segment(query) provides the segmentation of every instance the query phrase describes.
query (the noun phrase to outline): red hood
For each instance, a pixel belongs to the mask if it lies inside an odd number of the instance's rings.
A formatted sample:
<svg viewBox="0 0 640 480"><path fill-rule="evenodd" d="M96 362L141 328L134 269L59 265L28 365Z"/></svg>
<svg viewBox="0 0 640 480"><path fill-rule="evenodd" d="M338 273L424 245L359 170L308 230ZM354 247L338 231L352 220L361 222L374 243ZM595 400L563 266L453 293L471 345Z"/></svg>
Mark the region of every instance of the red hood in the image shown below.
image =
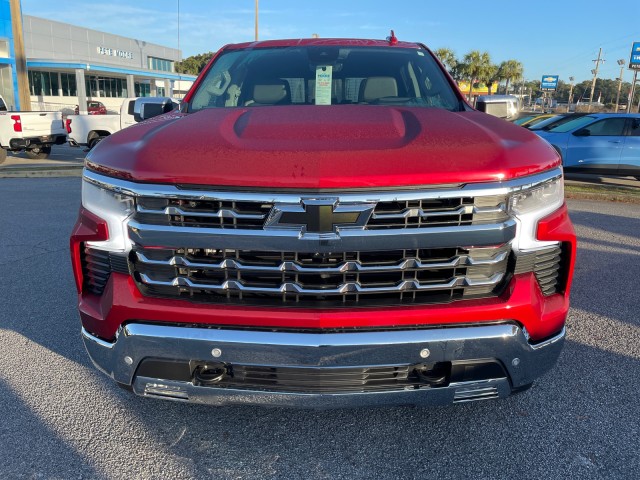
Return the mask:
<svg viewBox="0 0 640 480"><path fill-rule="evenodd" d="M344 105L331 107L315 106L233 108L210 109L191 114L169 114L126 129L106 139L87 156L89 162L104 167L101 171L117 170L120 175L141 182L280 188L345 188L401 186L505 180L546 170L560 163L556 153L549 145L528 130L479 112L450 112L439 109Z"/></svg>

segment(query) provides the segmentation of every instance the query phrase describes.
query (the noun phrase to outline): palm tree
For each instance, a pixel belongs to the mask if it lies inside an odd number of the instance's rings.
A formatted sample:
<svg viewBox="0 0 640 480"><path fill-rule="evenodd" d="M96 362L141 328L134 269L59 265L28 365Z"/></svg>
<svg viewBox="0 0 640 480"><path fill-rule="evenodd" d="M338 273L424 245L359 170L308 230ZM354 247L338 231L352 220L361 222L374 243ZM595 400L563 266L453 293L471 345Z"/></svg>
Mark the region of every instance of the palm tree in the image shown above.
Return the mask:
<svg viewBox="0 0 640 480"><path fill-rule="evenodd" d="M469 95L469 101L471 101L473 97L473 82L478 81L487 80L491 72L491 60L488 52L482 52L475 50L468 53L464 57L464 66L463 70L465 75L469 80L470 84Z"/></svg>
<svg viewBox="0 0 640 480"><path fill-rule="evenodd" d="M485 74L485 77L480 79L487 87L488 91L488 95L492 94L491 90L494 83L499 83L502 79L500 70L498 66L494 64L492 64L487 67Z"/></svg>
<svg viewBox="0 0 640 480"><path fill-rule="evenodd" d="M435 55L452 75L458 65L458 61L454 53L451 49L447 48L440 48L434 51Z"/></svg>
<svg viewBox="0 0 640 480"><path fill-rule="evenodd" d="M519 61L515 60L508 60L501 63L499 68L501 72L502 79L506 80L505 93L508 93L509 84L511 80L514 80L523 77L523 65Z"/></svg>

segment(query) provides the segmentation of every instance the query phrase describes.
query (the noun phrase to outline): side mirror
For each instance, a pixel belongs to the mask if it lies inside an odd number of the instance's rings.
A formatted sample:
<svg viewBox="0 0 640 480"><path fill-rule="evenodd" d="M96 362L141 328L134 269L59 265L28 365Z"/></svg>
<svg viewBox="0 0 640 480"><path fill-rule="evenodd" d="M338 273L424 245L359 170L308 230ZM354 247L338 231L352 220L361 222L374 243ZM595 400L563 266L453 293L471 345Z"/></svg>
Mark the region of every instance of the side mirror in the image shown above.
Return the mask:
<svg viewBox="0 0 640 480"><path fill-rule="evenodd" d="M590 136L590 132L588 129L584 128L582 128L573 133L574 136L583 137Z"/></svg>
<svg viewBox="0 0 640 480"><path fill-rule="evenodd" d="M134 119L137 123L171 111L174 109L175 105L171 98L165 97L142 97L135 100L134 105Z"/></svg>

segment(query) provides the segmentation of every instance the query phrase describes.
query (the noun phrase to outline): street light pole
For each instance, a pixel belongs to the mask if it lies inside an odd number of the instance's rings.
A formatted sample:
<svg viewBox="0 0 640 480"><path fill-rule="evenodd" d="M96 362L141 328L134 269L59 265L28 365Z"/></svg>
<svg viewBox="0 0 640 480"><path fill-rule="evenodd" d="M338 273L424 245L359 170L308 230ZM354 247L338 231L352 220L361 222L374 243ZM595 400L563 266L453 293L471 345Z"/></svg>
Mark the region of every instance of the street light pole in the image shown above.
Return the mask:
<svg viewBox="0 0 640 480"><path fill-rule="evenodd" d="M259 4L259 0L255 0L255 41L258 41L258 18Z"/></svg>
<svg viewBox="0 0 640 480"><path fill-rule="evenodd" d="M572 100L573 94L572 94L574 86L574 77L569 77L570 83L570 90L567 107L567 112L568 114L570 110L570 106L572 102Z"/></svg>
<svg viewBox="0 0 640 480"><path fill-rule="evenodd" d="M628 104L627 109L627 113L631 113L634 100L635 92L635 87L637 79L637 70L635 70L631 87Z"/></svg>
<svg viewBox="0 0 640 480"><path fill-rule="evenodd" d="M593 75L589 104L588 108L588 112L590 112L591 106L593 99L596 82L597 77L599 68L599 64L605 60L601 60L602 50L600 46L598 57L596 60L592 60L596 63L596 66L594 70L592 70Z"/></svg>
<svg viewBox="0 0 640 480"><path fill-rule="evenodd" d="M615 107L615 113L618 113L619 104L619 100L621 91L621 87L623 79L623 74L625 62L625 60L621 59L617 61L617 64L620 65L620 75L618 79L619 83L618 88Z"/></svg>

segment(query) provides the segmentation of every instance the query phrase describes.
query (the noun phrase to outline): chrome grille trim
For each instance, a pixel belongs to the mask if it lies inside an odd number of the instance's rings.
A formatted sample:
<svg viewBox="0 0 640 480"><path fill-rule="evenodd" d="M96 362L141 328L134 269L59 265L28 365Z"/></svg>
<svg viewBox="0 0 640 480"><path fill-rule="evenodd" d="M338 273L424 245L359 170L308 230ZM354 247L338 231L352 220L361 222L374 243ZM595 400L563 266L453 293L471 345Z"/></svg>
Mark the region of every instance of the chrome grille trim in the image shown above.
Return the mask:
<svg viewBox="0 0 640 480"><path fill-rule="evenodd" d="M430 211L419 208L408 208L399 213L374 213L371 217L375 220L398 219L403 219L411 217L419 217L423 218L445 216L471 214L506 213L506 205L503 203L495 207L478 207L471 205L462 206L453 210Z"/></svg>
<svg viewBox="0 0 640 480"><path fill-rule="evenodd" d="M315 301L323 301L325 306L344 306L348 303L366 304L379 301L384 295L386 303L445 302L460 298L476 298L496 295L509 274L511 247L509 243L497 246L466 249L449 247L436 249L388 250L369 252L336 252L327 254L223 249L225 250L188 248L172 249L146 249L137 245L130 256L131 269L140 288L151 295L169 296L207 302L259 301L291 304L303 306Z"/></svg>
<svg viewBox="0 0 640 480"><path fill-rule="evenodd" d="M516 221L512 219L496 224L404 229L365 230L341 230L336 233L319 234L309 233L302 234L295 230L255 230L185 227L145 224L133 219L128 222L129 237L136 244L144 246L158 246L170 248L181 248L186 245L190 248L205 248L312 252L367 251L446 247L455 246L487 246L502 245L512 240L516 233Z"/></svg>
<svg viewBox="0 0 640 480"><path fill-rule="evenodd" d="M279 294L284 293L290 293L306 295L333 295L349 293L386 293L424 291L446 290L458 287L495 286L504 278L504 273L496 273L486 280L478 279L472 279L465 276L456 276L446 283L434 284L423 284L415 280L411 281L403 281L396 286L373 287L363 287L359 282L348 282L341 285L337 288L327 289L310 289L302 287L298 284L289 282L281 284L279 288L263 287L251 287L234 280L228 280L220 284L198 283L184 277L177 277L169 281L154 280L145 274L140 274L141 279L144 284L152 286L177 287L185 287L198 290L223 292L230 291Z"/></svg>
<svg viewBox="0 0 640 480"><path fill-rule="evenodd" d="M163 209L153 209L142 207L139 203L136 207L136 212L146 214L166 215L189 216L193 216L209 218L225 218L238 219L261 220L265 219L267 215L261 214L242 214L230 209L220 209L216 211L209 212L193 211L185 210L178 207L168 206Z"/></svg>
<svg viewBox="0 0 640 480"><path fill-rule="evenodd" d="M167 260L155 260L147 258L142 252L136 251L137 260L143 264L165 266L182 266L190 268L213 269L230 269L267 272L330 273L359 272L373 272L396 271L415 269L424 269L451 268L461 266L495 265L507 259L509 252L505 251L500 252L490 259L475 259L468 255L462 255L454 258L447 262L423 262L415 258L408 258L401 262L391 265L364 266L360 261L347 261L333 267L307 267L291 261L284 261L277 267L254 265L247 265L240 261L232 259L226 259L217 263L193 262L180 255L176 255Z"/></svg>

